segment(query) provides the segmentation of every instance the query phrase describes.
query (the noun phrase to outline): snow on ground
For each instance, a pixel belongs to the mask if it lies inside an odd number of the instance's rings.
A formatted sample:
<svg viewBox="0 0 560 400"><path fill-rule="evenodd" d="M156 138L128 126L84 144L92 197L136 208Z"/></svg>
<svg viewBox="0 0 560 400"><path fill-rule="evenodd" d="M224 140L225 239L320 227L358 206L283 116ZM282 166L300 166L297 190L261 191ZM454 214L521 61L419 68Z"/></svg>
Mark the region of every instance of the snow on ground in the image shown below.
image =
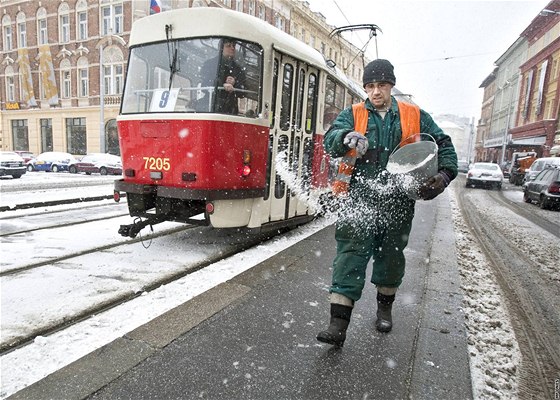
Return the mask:
<svg viewBox="0 0 560 400"><path fill-rule="evenodd" d="M1 358L1 381L0 397L4 398L143 324L178 305L183 303L214 286L229 279L333 222L321 219L287 235L205 268L117 307L48 337L37 337L34 343L7 354ZM516 369L521 357L513 330L497 284L488 263L462 218L452 185L450 192L455 227L458 262L465 297L464 303L474 395L476 399L517 398L517 380ZM0 180L0 191L4 195L15 190L22 190L28 182L30 188L37 190L43 185L63 181L73 184L80 180L93 178L58 174L31 173L25 175L19 180ZM489 218L502 220L502 214L493 211L493 202L480 203ZM556 242L540 229L525 224L523 228L529 230L533 235L543 236L553 247ZM516 202L522 202L522 193L518 191L503 191L507 198ZM509 215L514 233L518 227L514 220L522 217ZM552 274L558 274L558 267L554 264L547 264ZM115 177L96 177L102 185Z"/></svg>
<svg viewBox="0 0 560 400"><path fill-rule="evenodd" d="M517 397L518 378L516 366L521 363L521 355L505 304L502 300L502 295L490 266L478 244L471 234L461 215L452 185L450 189L452 210L455 229L459 271L461 278L461 287L464 293L464 311L466 316L467 340L469 351L474 399L512 399Z"/></svg>
<svg viewBox="0 0 560 400"><path fill-rule="evenodd" d="M320 219L296 230L239 254L204 268L183 278L161 287L124 304L47 337L40 336L31 344L9 353L1 357L1 378L0 398L4 398L39 380L104 345L118 338L171 309L230 279L329 225L332 221ZM76 299L81 299L80 294L76 292Z"/></svg>

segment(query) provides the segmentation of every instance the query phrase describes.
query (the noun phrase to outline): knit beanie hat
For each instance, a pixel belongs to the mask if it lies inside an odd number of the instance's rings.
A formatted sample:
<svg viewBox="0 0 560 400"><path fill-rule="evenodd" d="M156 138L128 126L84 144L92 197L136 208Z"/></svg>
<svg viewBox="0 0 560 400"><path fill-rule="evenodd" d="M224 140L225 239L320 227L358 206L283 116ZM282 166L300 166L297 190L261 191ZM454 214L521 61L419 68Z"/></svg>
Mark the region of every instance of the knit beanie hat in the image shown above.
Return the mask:
<svg viewBox="0 0 560 400"><path fill-rule="evenodd" d="M365 87L367 83L376 82L386 82L390 83L395 86L396 80L394 73L394 68L392 64L387 60L383 59L376 59L367 64L364 69L363 78L363 86Z"/></svg>

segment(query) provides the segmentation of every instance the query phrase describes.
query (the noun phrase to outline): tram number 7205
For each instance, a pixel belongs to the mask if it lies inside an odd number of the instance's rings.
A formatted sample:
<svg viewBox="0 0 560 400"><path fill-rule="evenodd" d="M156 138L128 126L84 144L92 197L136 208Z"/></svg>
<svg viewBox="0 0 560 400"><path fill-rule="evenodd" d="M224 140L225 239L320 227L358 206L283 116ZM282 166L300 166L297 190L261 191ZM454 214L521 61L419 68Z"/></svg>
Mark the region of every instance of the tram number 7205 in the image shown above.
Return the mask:
<svg viewBox="0 0 560 400"><path fill-rule="evenodd" d="M167 171L170 170L170 163L169 158L153 157L143 157L144 163L144 169L149 170Z"/></svg>

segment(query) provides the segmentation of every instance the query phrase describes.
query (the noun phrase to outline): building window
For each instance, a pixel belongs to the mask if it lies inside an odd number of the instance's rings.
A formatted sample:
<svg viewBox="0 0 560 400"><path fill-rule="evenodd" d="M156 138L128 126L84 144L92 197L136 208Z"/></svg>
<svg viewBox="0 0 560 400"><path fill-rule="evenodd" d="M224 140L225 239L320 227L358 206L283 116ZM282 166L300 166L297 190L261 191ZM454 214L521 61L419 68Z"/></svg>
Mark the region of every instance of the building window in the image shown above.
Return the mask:
<svg viewBox="0 0 560 400"><path fill-rule="evenodd" d="M6 97L7 101L12 102L16 101L15 100L15 81L13 69L10 65L9 67L6 68L6 75L5 79L6 83Z"/></svg>
<svg viewBox="0 0 560 400"><path fill-rule="evenodd" d="M236 5L235 7L236 11L243 12L243 1L241 0L236 0Z"/></svg>
<svg viewBox="0 0 560 400"><path fill-rule="evenodd" d="M104 95L117 95L122 93L124 78L124 57L121 50L115 47L110 47L104 50L104 66L103 70L104 76Z"/></svg>
<svg viewBox="0 0 560 400"><path fill-rule="evenodd" d="M255 16L255 0L249 0L249 4L248 8L249 14Z"/></svg>
<svg viewBox="0 0 560 400"><path fill-rule="evenodd" d="M67 99L71 97L71 68L70 61L66 59L60 63L60 77L61 97Z"/></svg>
<svg viewBox="0 0 560 400"><path fill-rule="evenodd" d="M80 97L85 97L89 96L89 81L88 62L86 57L81 57L78 61L77 66L77 70L78 86L79 90L78 95Z"/></svg>
<svg viewBox="0 0 560 400"><path fill-rule="evenodd" d="M264 5L259 5L258 9L259 11L259 13L258 17L263 20L266 20L265 7Z"/></svg>
<svg viewBox="0 0 560 400"><path fill-rule="evenodd" d="M85 155L87 152L87 141L86 122L86 118L66 118L67 153L68 152L72 154Z"/></svg>
<svg viewBox="0 0 560 400"><path fill-rule="evenodd" d="M106 35L122 33L123 31L123 8L122 4L116 4L108 6L102 7L101 13L102 19L102 34Z"/></svg>
<svg viewBox="0 0 560 400"><path fill-rule="evenodd" d="M61 15L59 19L60 25L60 42L63 43L68 43L70 40L70 23L69 16L70 15L66 14L65 15Z"/></svg>
<svg viewBox="0 0 560 400"><path fill-rule="evenodd" d="M38 27L38 39L39 45L47 44L48 43L48 39L47 20L45 19L39 19L37 23Z"/></svg>
<svg viewBox="0 0 560 400"><path fill-rule="evenodd" d="M104 73L105 95L116 95L122 93L123 71L123 66L117 64L115 65L109 65L104 67Z"/></svg>
<svg viewBox="0 0 560 400"><path fill-rule="evenodd" d="M18 46L19 48L23 48L27 47L26 34L26 25L25 16L23 13L19 13L17 17Z"/></svg>
<svg viewBox="0 0 560 400"><path fill-rule="evenodd" d="M62 97L65 98L70 98L71 94L71 75L70 70L64 70L66 71L61 71L62 77Z"/></svg>
<svg viewBox="0 0 560 400"><path fill-rule="evenodd" d="M26 119L17 119L11 121L12 131L13 149L17 151L29 151L28 125Z"/></svg>
<svg viewBox="0 0 560 400"><path fill-rule="evenodd" d="M284 19L284 18L278 15L276 15L275 20L275 25L278 29L283 30L284 30L284 24L285 26Z"/></svg>
<svg viewBox="0 0 560 400"><path fill-rule="evenodd" d="M40 119L41 139L41 152L53 151L53 144L52 123L52 119Z"/></svg>
<svg viewBox="0 0 560 400"><path fill-rule="evenodd" d="M9 16L8 15L4 15L2 19L3 41L3 46L5 51L9 51L13 49L12 44L12 33L11 20Z"/></svg>
<svg viewBox="0 0 560 400"><path fill-rule="evenodd" d="M59 32L59 41L62 43L68 43L70 40L70 24L69 11L69 7L67 3L64 2L60 4L58 10Z"/></svg>
<svg viewBox="0 0 560 400"><path fill-rule="evenodd" d="M88 29L87 12L83 11L84 12L78 12L77 16L78 26L77 33L78 31L78 40L87 40L88 36Z"/></svg>

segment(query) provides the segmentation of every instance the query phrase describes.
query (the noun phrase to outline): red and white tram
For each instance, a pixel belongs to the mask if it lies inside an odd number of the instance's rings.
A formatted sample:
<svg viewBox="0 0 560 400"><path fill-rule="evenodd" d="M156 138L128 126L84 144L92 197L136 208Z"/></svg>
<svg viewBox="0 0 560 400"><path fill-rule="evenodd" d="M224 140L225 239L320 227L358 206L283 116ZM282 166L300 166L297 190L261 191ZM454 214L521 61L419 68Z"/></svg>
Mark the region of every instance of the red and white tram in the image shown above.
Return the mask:
<svg viewBox="0 0 560 400"><path fill-rule="evenodd" d="M130 37L130 54L120 113L117 120L123 167L123 179L115 182L115 197L117 201L125 192L131 216L141 217L139 222L121 226L121 235L134 237L145 226L164 221L175 221L208 225L218 228L244 227L258 230L302 223L312 218L308 205L297 197L278 173L275 158L278 153L286 152L290 171L308 192L328 190L329 163L322 147L323 135L333 117L346 106L366 98L362 88L354 84L335 68L331 68L319 52L256 17L233 11L216 8L188 8L164 12L138 20L133 25ZM222 83L224 71L227 75L237 73L231 85ZM232 58L242 72L231 66Z"/></svg>

